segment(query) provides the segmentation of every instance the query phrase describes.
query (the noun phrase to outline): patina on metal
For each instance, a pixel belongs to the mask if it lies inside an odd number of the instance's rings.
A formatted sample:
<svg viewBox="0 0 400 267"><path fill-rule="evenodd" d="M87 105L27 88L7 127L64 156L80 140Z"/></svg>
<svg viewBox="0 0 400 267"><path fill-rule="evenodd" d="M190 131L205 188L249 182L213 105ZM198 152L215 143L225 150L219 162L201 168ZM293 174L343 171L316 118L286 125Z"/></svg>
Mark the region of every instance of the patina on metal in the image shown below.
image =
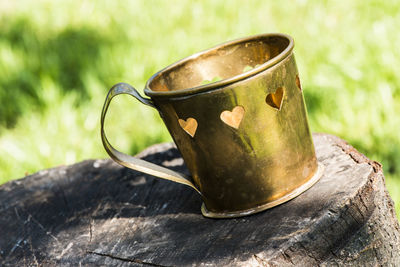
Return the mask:
<svg viewBox="0 0 400 267"><path fill-rule="evenodd" d="M151 98L144 98L130 85L123 83L118 84L111 88L107 96L102 112L101 121L101 135L104 146L110 157L122 165L135 170L190 186L200 194L203 200L202 212L205 217L219 218L240 217L267 209L292 199L311 187L322 176L323 166L317 162L308 122L300 80L293 53L293 38L284 34L263 34L231 41L193 55L171 65L152 76L145 85L144 93ZM104 120L111 99L118 94L130 94L143 103L157 109L182 155L192 177L190 177L122 153L114 149L108 141L104 132Z"/></svg>

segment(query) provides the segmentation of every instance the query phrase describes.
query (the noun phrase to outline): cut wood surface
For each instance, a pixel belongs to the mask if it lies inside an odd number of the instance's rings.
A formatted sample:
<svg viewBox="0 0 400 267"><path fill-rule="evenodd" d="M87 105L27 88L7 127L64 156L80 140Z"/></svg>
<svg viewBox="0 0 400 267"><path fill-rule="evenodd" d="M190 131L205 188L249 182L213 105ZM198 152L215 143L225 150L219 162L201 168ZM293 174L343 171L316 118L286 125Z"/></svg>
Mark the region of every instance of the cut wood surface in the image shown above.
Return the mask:
<svg viewBox="0 0 400 267"><path fill-rule="evenodd" d="M201 198L194 190L186 186L155 178L120 166L110 160L88 160L77 164L49 169L0 186L0 266L194 266L333 266L338 265L367 266L397 266L400 262L400 233L392 202L385 188L384 178L380 164L370 160L342 140L334 136L322 134L313 135L318 160L326 166L322 179L310 189L295 199L274 208L251 216L234 219L211 219L203 217L200 212ZM183 172L188 172L174 144L167 143L150 147L137 156L150 161Z"/></svg>

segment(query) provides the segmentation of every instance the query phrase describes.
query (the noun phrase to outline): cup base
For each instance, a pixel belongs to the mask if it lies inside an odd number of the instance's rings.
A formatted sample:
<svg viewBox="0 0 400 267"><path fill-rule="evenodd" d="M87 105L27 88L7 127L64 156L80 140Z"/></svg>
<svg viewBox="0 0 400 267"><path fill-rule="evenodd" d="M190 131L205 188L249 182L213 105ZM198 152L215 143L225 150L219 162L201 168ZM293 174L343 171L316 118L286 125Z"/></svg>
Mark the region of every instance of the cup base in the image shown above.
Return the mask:
<svg viewBox="0 0 400 267"><path fill-rule="evenodd" d="M210 218L232 218L241 217L257 213L271 208L281 204L290 200L298 196L310 188L321 178L325 168L322 163L318 162L318 167L316 172L313 177L299 187L282 197L273 201L260 205L254 208L243 210L231 212L213 212L208 210L203 202L201 209L203 216Z"/></svg>

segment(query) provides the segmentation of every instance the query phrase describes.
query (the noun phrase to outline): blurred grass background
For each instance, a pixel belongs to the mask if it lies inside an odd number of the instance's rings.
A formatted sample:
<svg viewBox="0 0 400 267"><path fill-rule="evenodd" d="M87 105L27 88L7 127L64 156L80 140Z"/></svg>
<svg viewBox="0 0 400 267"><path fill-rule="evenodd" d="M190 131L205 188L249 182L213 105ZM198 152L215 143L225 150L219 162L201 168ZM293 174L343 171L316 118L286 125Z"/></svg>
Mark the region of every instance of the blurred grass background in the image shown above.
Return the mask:
<svg viewBox="0 0 400 267"><path fill-rule="evenodd" d="M319 1L315 0L253 1L54 1L47 0L27 1L3 1L0 7L0 184L46 168L75 162L90 158L107 158L99 138L99 114L108 89L117 82L128 82L141 91L147 79L160 69L184 57L226 41L254 34L273 32L289 33L295 40L295 53L309 114L310 126L314 132L327 132L343 138L370 158L383 164L389 191L396 203L400 204L400 141L398 136L400 121L400 81L399 69L400 55L398 29L400 25L400 2L396 0ZM121 96L111 105L107 122L109 140L119 149L133 154L154 143L171 140L157 113L127 96Z"/></svg>

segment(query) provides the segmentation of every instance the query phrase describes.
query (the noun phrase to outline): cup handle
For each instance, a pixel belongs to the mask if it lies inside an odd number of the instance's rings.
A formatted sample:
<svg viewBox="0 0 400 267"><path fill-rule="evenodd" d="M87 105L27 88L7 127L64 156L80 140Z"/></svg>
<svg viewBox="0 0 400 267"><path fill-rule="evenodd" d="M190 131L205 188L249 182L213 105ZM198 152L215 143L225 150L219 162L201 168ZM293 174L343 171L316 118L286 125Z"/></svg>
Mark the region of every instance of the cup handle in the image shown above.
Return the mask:
<svg viewBox="0 0 400 267"><path fill-rule="evenodd" d="M130 95L134 97L142 103L149 106L155 108L155 107L151 99L143 98L133 87L128 84L124 83L118 83L112 87L109 91L105 100L101 115L101 137L103 145L105 149L111 158L118 163L128 168L161 178L183 184L191 187L195 190L201 195L201 192L196 187L189 179L190 178L185 175L160 166L134 157L121 152L115 149L109 142L105 134L104 127L104 123L106 114L110 103L112 98L120 94L126 94Z"/></svg>

